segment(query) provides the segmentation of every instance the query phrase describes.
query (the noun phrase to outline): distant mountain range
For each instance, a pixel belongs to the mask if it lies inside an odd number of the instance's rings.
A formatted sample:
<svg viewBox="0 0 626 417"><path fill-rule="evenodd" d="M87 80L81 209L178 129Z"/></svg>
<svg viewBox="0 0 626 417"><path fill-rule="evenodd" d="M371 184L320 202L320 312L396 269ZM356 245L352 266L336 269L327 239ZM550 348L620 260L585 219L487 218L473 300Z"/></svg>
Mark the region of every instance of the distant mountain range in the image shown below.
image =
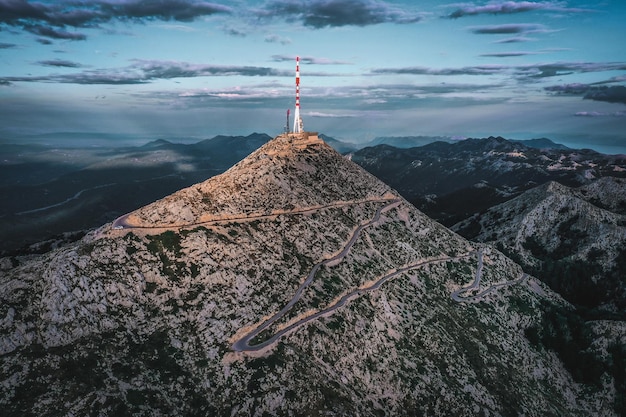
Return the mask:
<svg viewBox="0 0 626 417"><path fill-rule="evenodd" d="M435 142L446 142L450 143L454 142L451 138L440 136L392 136L388 137L378 137L367 143L361 147L372 147L380 145L387 145L399 148L410 148L422 146Z"/></svg>
<svg viewBox="0 0 626 417"><path fill-rule="evenodd" d="M456 139L444 136L392 136L388 137L378 137L369 142L358 146L359 149L381 145L387 145L403 149L418 147L424 146L435 142L456 143L461 142L468 139ZM569 149L564 145L556 143L549 139L545 138L536 138L538 139L520 140L509 140L510 142L519 143L528 147L542 149Z"/></svg>
<svg viewBox="0 0 626 417"><path fill-rule="evenodd" d="M591 150L579 150L569 149L546 140L531 141L531 147L522 141L510 141L500 137L491 137L484 139L469 139L453 143L436 142L420 147L404 149L383 145L362 149L351 154L352 160L396 189L406 198L430 216L447 225L451 225L487 208L510 199L531 188L549 181L556 181L569 186L579 186L604 176L626 177L626 157L604 155Z"/></svg>
<svg viewBox="0 0 626 417"><path fill-rule="evenodd" d="M208 157L213 155L216 162L221 164L225 164L234 159L240 160L253 151L257 149L272 138L268 135L259 133L253 133L247 136L230 136L220 135L191 144L187 144L175 143L162 139L149 142L138 149L165 150L173 150L177 151L182 155L194 156L203 155Z"/></svg>
<svg viewBox="0 0 626 417"><path fill-rule="evenodd" d="M566 146L561 144L556 143L549 139L545 138L536 138L538 139L520 140L510 140L514 143L519 143L523 145L531 148L544 149L550 149L554 150L557 149L566 150L571 149Z"/></svg>

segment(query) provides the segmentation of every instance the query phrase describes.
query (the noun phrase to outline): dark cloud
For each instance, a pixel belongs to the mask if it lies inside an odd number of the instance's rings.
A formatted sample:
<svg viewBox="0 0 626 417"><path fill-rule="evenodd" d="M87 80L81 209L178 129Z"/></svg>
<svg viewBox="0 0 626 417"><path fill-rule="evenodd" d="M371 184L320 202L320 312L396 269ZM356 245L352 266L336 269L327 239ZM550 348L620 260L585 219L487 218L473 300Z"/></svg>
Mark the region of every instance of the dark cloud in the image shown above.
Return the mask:
<svg viewBox="0 0 626 417"><path fill-rule="evenodd" d="M37 41L37 42L44 45L51 45L54 43L48 39L43 38L39 38L35 40Z"/></svg>
<svg viewBox="0 0 626 417"><path fill-rule="evenodd" d="M503 24L501 25L496 25L476 26L467 28L473 33L476 34L513 34L536 33L541 33L549 31L546 27L540 24Z"/></svg>
<svg viewBox="0 0 626 417"><path fill-rule="evenodd" d="M581 96L585 94L589 89L591 87L587 84L575 83L570 84L551 86L545 87L544 89L549 92L558 95L564 95Z"/></svg>
<svg viewBox="0 0 626 417"><path fill-rule="evenodd" d="M183 0L123 0L115 2L105 1L95 1L98 7L108 18L144 20L160 20L167 21L171 20L182 21L192 21L198 17L222 13L232 13L232 8L221 5L203 1Z"/></svg>
<svg viewBox="0 0 626 417"><path fill-rule="evenodd" d="M484 66L478 66L455 68L446 68L440 69L424 67L387 68L381 68L372 70L371 73L379 75L388 74L401 74L424 75L442 75L446 76L457 75L485 75L496 74L508 69L508 67L493 65L488 65Z"/></svg>
<svg viewBox="0 0 626 417"><path fill-rule="evenodd" d="M603 86L601 87L593 87L587 92L583 98L592 100L597 101L602 101L612 103L617 103L626 104L626 86Z"/></svg>
<svg viewBox="0 0 626 417"><path fill-rule="evenodd" d="M16 44L8 43L0 43L0 49L8 49L13 48L17 46Z"/></svg>
<svg viewBox="0 0 626 417"><path fill-rule="evenodd" d="M509 57L516 57L534 55L557 52L567 51L567 49L550 48L552 49L543 49L539 51L515 51L501 52L480 54L479 56L484 57L504 58ZM539 68L543 68L542 72L544 76L549 76L558 75L558 70L556 67L550 68L554 66L539 66Z"/></svg>
<svg viewBox="0 0 626 417"><path fill-rule="evenodd" d="M55 74L44 76L5 77L0 79L9 83L20 82L49 82L79 84L109 84L113 85L134 84L143 84L160 79L189 78L205 76L293 76L293 71L284 71L266 67L240 66L227 66L204 64L193 64L184 62L166 61L153 61L137 60L131 65L124 68L97 70L89 70L72 74ZM66 62L61 60L48 62Z"/></svg>
<svg viewBox="0 0 626 417"><path fill-rule="evenodd" d="M538 54L537 52L519 51L513 51L509 52L494 53L482 54L478 56L485 57L517 57L521 56L534 55Z"/></svg>
<svg viewBox="0 0 626 417"><path fill-rule="evenodd" d="M539 52L564 52L570 51L574 50L571 48L560 48L555 47L551 48L544 48Z"/></svg>
<svg viewBox="0 0 626 417"><path fill-rule="evenodd" d="M403 92L406 97L417 97L427 95L439 96L449 94L478 92L502 87L502 84L455 84L441 83L443 84L429 85L399 84L386 84L374 85L366 87L353 87L354 91L360 90L362 95L369 95L370 90L376 98L382 98L391 99L403 97ZM346 98L351 97L348 94Z"/></svg>
<svg viewBox="0 0 626 417"><path fill-rule="evenodd" d="M73 68L81 68L82 66L81 64L74 62L66 60L56 59L52 60L46 60L38 61L35 63L44 66L60 67Z"/></svg>
<svg viewBox="0 0 626 417"><path fill-rule="evenodd" d="M412 13L378 0L313 0L309 1L295 0L272 0L257 14L262 18L272 18L276 17L301 21L303 25L317 29L328 27L355 26L365 26L386 23L408 24L417 22L422 19L418 14Z"/></svg>
<svg viewBox="0 0 626 417"><path fill-rule="evenodd" d="M204 64L192 64L184 62L160 61L147 61L141 60L136 62L132 69L139 70L143 73L143 79L147 81L157 79L163 79L180 78L204 76L229 76L233 75L250 76L289 76L294 75L292 71L287 72L267 67L243 66L227 66Z"/></svg>
<svg viewBox="0 0 626 417"><path fill-rule="evenodd" d="M496 41L493 43L517 43L534 41L535 39L523 36L517 36L515 37L507 38Z"/></svg>
<svg viewBox="0 0 626 417"><path fill-rule="evenodd" d="M314 65L350 65L351 63L344 61L333 60L326 58L319 58L307 56L301 56L300 60L303 64ZM272 55L272 60L276 62L293 62L296 60L296 56L286 55Z"/></svg>
<svg viewBox="0 0 626 417"><path fill-rule="evenodd" d="M503 75L507 74L520 81L532 82L538 79L560 76L577 73L587 73L613 71L621 71L626 70L626 63L620 62L599 63L571 62L557 62L559 63L541 64L533 64L513 66L499 65L488 65L452 68L407 67L397 68L380 68L371 70L370 75L377 75L400 74L424 75L452 76L463 75L493 75L498 74ZM619 82L619 78L610 82ZM548 91L557 92L556 90L546 90Z"/></svg>
<svg viewBox="0 0 626 417"><path fill-rule="evenodd" d="M228 26L230 27L223 27L222 30L227 34L232 36L241 37L246 37L248 34L248 32L239 28L232 27Z"/></svg>
<svg viewBox="0 0 626 417"><path fill-rule="evenodd" d="M49 4L24 0L0 0L0 24L21 28L38 35L56 39L81 40L87 38L84 34L65 31L66 27L81 28L93 28L107 22L115 20L124 21L147 21L154 20L171 21L191 21L199 17L221 13L231 13L232 9L222 5L202 1L186 0L126 0L62 1Z"/></svg>
<svg viewBox="0 0 626 417"><path fill-rule="evenodd" d="M496 15L503 14L511 14L535 11L577 12L575 13L588 12L593 12L589 9L575 8L564 7L562 2L551 2L509 1L502 1L498 2L492 2L486 5L479 6L467 4L459 7L445 17L453 19L469 16L473 16L483 14L492 14Z"/></svg>
<svg viewBox="0 0 626 417"><path fill-rule="evenodd" d="M605 102L626 104L626 86L597 86L586 84L577 83L573 84L570 84L551 86L545 88L545 90L553 94L559 95L580 96L584 99Z"/></svg>
<svg viewBox="0 0 626 417"><path fill-rule="evenodd" d="M291 39L282 37L274 34L270 34L272 35L267 35L265 38L265 42L272 43L279 43L283 45L287 45L292 43Z"/></svg>
<svg viewBox="0 0 626 417"><path fill-rule="evenodd" d="M0 22L10 25L16 25L23 20L33 20L37 21L46 19L49 12L51 12L51 8L45 4L39 3L31 4L25 0L0 0Z"/></svg>
<svg viewBox="0 0 626 417"><path fill-rule="evenodd" d="M519 67L520 74L532 78L542 78L566 75L577 73L585 73L611 71L615 71L626 70L626 63L570 63L565 62L561 63L531 65Z"/></svg>
<svg viewBox="0 0 626 417"><path fill-rule="evenodd" d="M53 28L48 26L36 25L25 25L24 28L27 31L37 35L55 39L76 40L86 40L86 35L81 33L75 32L70 32L63 30Z"/></svg>
<svg viewBox="0 0 626 417"><path fill-rule="evenodd" d="M140 75L124 72L118 73L103 71L88 71L83 73L62 75L50 76L46 79L42 79L39 81L46 81L62 83L88 85L129 85L144 84L150 82Z"/></svg>
<svg viewBox="0 0 626 417"><path fill-rule="evenodd" d="M277 62L284 62L295 61L296 57L294 54L294 56L290 55L272 55L272 61Z"/></svg>
<svg viewBox="0 0 626 417"><path fill-rule="evenodd" d="M592 85L598 85L615 83L622 82L626 82L626 75L622 75L620 76L615 76L610 78L610 79L592 83Z"/></svg>
<svg viewBox="0 0 626 417"><path fill-rule="evenodd" d="M38 76L4 77L0 79L0 83L5 82L11 83L22 82L35 82L71 84L94 85L100 84L111 85L118 85L141 84L149 82L143 79L140 75L130 73L99 71L86 71L81 73L71 74L58 74Z"/></svg>

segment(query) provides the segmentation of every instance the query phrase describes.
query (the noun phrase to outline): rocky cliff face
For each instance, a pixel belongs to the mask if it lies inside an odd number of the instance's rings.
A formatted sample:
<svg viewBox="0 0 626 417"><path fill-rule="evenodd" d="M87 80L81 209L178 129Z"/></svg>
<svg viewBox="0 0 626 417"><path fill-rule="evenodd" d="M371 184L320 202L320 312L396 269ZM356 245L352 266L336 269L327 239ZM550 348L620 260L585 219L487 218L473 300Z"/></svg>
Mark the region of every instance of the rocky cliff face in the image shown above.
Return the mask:
<svg viewBox="0 0 626 417"><path fill-rule="evenodd" d="M99 229L78 242L39 257L4 259L0 264L0 403L6 415L457 415L611 415L616 394L610 377L603 375L594 391L578 384L553 352L527 339L526 332L543 322L542 305L567 307L566 303L499 252L470 242L426 217L385 185L331 149L315 135L278 136L220 176L178 192Z"/></svg>
<svg viewBox="0 0 626 417"><path fill-rule="evenodd" d="M606 177L574 189L555 182L550 182L531 190L508 202L495 206L456 225L452 228L478 242L491 242L499 245L506 251L517 254L524 265L535 269L538 274L544 274L546 280L565 290L564 295L576 302L592 307L604 304L608 308L622 311L626 305L626 286L623 279L626 268L626 180L612 177Z"/></svg>

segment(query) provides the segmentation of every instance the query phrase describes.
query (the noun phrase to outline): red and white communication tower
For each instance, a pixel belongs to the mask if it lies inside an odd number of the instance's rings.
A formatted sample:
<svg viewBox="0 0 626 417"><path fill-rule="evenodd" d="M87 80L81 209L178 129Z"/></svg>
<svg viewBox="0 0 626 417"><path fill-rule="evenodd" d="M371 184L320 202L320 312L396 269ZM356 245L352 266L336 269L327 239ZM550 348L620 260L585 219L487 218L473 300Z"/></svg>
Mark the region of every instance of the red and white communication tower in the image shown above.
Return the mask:
<svg viewBox="0 0 626 417"><path fill-rule="evenodd" d="M299 55L296 58L296 103L294 117L294 133L301 133L304 131L303 127L303 123L300 114L300 84L299 61Z"/></svg>

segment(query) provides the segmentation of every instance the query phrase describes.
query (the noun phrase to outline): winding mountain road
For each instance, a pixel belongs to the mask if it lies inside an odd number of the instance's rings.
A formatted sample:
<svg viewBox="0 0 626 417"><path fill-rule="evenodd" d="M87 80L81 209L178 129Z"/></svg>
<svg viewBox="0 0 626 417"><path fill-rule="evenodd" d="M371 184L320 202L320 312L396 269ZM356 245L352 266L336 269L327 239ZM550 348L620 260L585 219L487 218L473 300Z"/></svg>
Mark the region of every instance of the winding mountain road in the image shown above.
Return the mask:
<svg viewBox="0 0 626 417"><path fill-rule="evenodd" d="M83 189L77 192L72 196L63 201L43 207L28 210L15 213L15 215L20 216L39 212L44 211L64 205L70 202L70 201L77 200L86 192L112 186L117 185L117 183L107 183L109 184L104 184L89 188Z"/></svg>
<svg viewBox="0 0 626 417"><path fill-rule="evenodd" d="M451 293L451 298L457 302L468 302L475 301L500 288L506 286L524 282L528 279L528 275L526 273L522 273L518 279L492 285L474 295L466 295L468 296L461 295L479 287L481 282L483 265L483 250L482 248L477 252L478 262L477 270L474 281L468 286L457 289Z"/></svg>
<svg viewBox="0 0 626 417"><path fill-rule="evenodd" d="M280 331L267 341L257 345L250 345L250 341L264 330L286 314L301 297L303 292L310 284L313 280L317 272L322 266L344 258L348 253L358 238L362 230L378 222L382 213L395 207L400 204L400 200L394 199L385 206L378 208L373 218L369 221L357 227L350 238L344 246L342 250L333 256L319 262L313 267L304 281L299 287L292 298L281 310L246 334L233 343L232 348L235 351L254 351L259 350L273 343L290 329L295 328L309 320L305 320L300 324L294 324Z"/></svg>
<svg viewBox="0 0 626 417"><path fill-rule="evenodd" d="M136 229L143 230L160 230L185 229L222 223L249 221L267 219L280 215L305 214L312 213L323 209L344 207L367 203L390 203L399 202L400 200L392 196L385 196L354 201L340 201L324 205L304 207L288 210L277 210L270 213L241 215L239 216L223 217L196 222L180 224L160 225L152 225L146 226L131 224L128 219L134 212L128 213L117 218L112 224L111 228L115 230L123 229L128 230Z"/></svg>
<svg viewBox="0 0 626 417"><path fill-rule="evenodd" d="M324 316L329 316L350 301L364 294L378 289L386 282L404 273L433 263L454 261L471 256L474 252L456 256L445 256L417 261L388 272L372 283L360 287L344 294L324 308L301 318L285 326L263 342L256 344L252 344L252 340L287 314L300 299L303 293L310 285L321 267L345 258L358 239L363 230L374 225L379 222L382 213L393 209L401 204L401 200L395 197L385 196L356 201L336 202L330 204L289 210L281 210L266 214L253 214L214 219L186 224L141 226L130 223L127 219L132 213L121 216L113 222L112 229L117 230L121 229L160 230L183 229L229 222L240 222L271 218L278 215L293 214L306 214L329 208L334 208L366 203L386 203L377 209L373 217L356 228L341 250L334 255L315 264L307 276L288 303L279 311L275 313L268 319L258 324L241 336L237 336L230 348L236 352L256 352L276 344L280 338L294 331L309 322ZM529 277L525 274L516 280L492 285L479 293L469 296L461 295L480 287L483 265L483 249L477 251L478 262L476 274L474 280L470 285L458 289L452 292L451 297L455 302L463 302L474 301L501 287L525 281Z"/></svg>
<svg viewBox="0 0 626 417"><path fill-rule="evenodd" d="M483 261L483 250L484 249L480 248L477 253L478 263L474 281L468 286L459 288L451 293L451 297L454 301L459 302L467 301L470 298L474 298L475 296L471 297L465 297L461 296L461 294L472 290L479 287L482 275Z"/></svg>
<svg viewBox="0 0 626 417"><path fill-rule="evenodd" d="M237 338L231 346L232 350L236 352L256 352L276 344L281 337L291 333L303 325L320 317L330 315L351 300L361 295L378 289L386 282L405 272L438 262L454 261L471 256L473 252L458 256L447 256L419 261L389 272L381 277L372 284L360 287L343 295L328 306L312 314L295 321L275 333L265 341L257 344L251 344L252 340L286 314L301 297L304 290L311 284L315 275L321 266L345 257L363 229L376 223L380 218L381 213L396 206L400 202L395 202L378 209L373 219L357 228L342 250L331 258L323 260L314 266L304 282L300 286L291 300L278 312L243 335ZM477 252L478 264L474 280L470 285L454 291L451 295L452 299L457 302L475 301L494 291L499 288L506 286L524 282L528 277L524 272L518 280L508 281L492 285L477 294L470 296L462 296L461 294L479 287L482 275L483 263L483 250L481 249Z"/></svg>
<svg viewBox="0 0 626 417"><path fill-rule="evenodd" d="M268 320L234 342L231 348L235 351L242 351L251 352L263 349L277 342L279 338L288 334L310 321L315 320L322 316L328 316L351 300L361 295L378 289L386 282L405 272L433 263L442 262L469 256L469 255L455 257L445 257L420 261L403 267L394 271L388 273L380 278L372 284L364 286L345 294L336 301L325 308L294 322L277 332L264 342L254 345L250 344L251 340L272 324L283 316L293 305L300 298L303 288L299 288L299 294L295 297L282 309ZM312 278L311 273L307 279ZM306 285L310 284L310 280Z"/></svg>

